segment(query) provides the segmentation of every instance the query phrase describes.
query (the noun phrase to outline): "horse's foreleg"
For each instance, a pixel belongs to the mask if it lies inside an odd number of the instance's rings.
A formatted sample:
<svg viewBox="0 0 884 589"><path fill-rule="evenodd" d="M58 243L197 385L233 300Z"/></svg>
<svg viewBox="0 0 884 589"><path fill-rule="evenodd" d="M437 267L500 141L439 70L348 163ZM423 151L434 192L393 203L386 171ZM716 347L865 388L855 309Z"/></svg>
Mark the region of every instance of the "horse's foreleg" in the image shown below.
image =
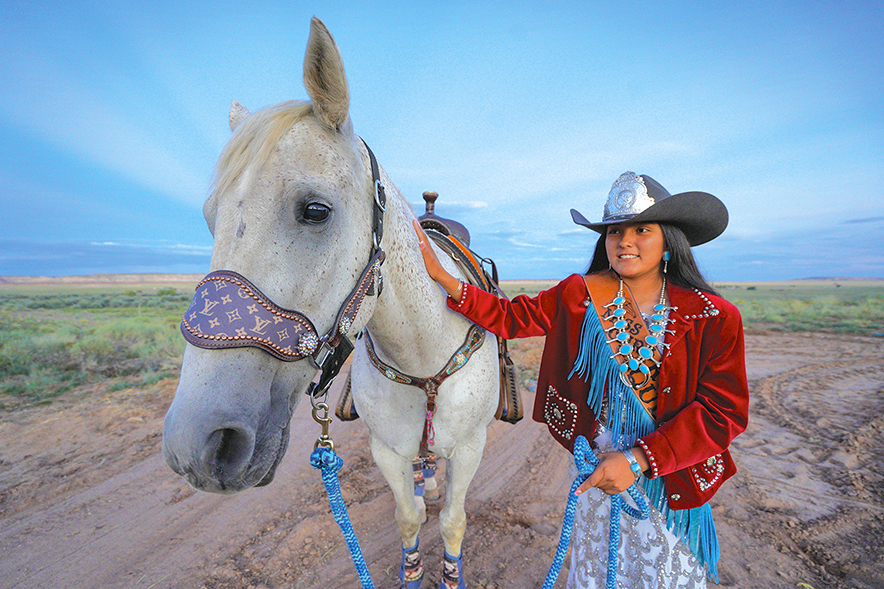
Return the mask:
<svg viewBox="0 0 884 589"><path fill-rule="evenodd" d="M440 499L441 496L435 476L436 470L436 458L435 454L431 452L426 460L422 461L422 472L424 480L424 499L431 502Z"/></svg>
<svg viewBox="0 0 884 589"><path fill-rule="evenodd" d="M436 469L436 457L434 453L430 452L424 459L419 456L415 457L412 463L415 485L415 500L422 513L426 513L426 501L436 501L440 498L440 494L437 481L435 477ZM426 514L423 521L426 524Z"/></svg>
<svg viewBox="0 0 884 589"><path fill-rule="evenodd" d="M372 455L392 491L396 505L395 516L402 540L402 566L400 570L400 579L407 588L420 587L423 571L418 542L418 534L425 515L416 506L414 495L414 478L411 460L402 458L375 436L371 436L370 442Z"/></svg>
<svg viewBox="0 0 884 589"><path fill-rule="evenodd" d="M486 431L482 427L473 438L459 443L455 452L449 457L446 478L446 503L440 514L440 526L445 548L445 558L443 562L443 576L442 589L455 589L464 587L463 572L462 543L466 525L466 516L464 505L467 490L479 466L486 440Z"/></svg>

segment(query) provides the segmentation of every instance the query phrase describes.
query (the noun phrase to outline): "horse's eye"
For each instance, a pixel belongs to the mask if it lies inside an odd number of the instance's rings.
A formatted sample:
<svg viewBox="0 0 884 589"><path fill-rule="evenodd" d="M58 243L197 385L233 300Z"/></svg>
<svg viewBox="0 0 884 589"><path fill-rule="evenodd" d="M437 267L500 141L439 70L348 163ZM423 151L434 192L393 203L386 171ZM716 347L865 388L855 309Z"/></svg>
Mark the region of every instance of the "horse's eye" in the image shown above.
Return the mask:
<svg viewBox="0 0 884 589"><path fill-rule="evenodd" d="M303 217L304 221L311 223L320 223L325 221L328 217L331 209L325 205L317 203L311 203L304 208Z"/></svg>

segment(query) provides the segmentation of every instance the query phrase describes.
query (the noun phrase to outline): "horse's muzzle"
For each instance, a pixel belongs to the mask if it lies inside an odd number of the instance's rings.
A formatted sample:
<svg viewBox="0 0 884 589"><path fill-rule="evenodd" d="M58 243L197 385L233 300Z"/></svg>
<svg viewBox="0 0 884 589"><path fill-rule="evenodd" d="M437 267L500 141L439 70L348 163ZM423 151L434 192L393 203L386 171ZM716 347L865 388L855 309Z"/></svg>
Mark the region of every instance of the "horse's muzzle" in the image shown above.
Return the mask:
<svg viewBox="0 0 884 589"><path fill-rule="evenodd" d="M194 432L193 425L179 429L171 407L164 424L163 455L171 470L184 477L197 490L225 494L234 493L253 487L269 484L287 448L289 435L288 428L277 428L269 435L265 435L256 443L256 432L244 424L226 424L207 433Z"/></svg>

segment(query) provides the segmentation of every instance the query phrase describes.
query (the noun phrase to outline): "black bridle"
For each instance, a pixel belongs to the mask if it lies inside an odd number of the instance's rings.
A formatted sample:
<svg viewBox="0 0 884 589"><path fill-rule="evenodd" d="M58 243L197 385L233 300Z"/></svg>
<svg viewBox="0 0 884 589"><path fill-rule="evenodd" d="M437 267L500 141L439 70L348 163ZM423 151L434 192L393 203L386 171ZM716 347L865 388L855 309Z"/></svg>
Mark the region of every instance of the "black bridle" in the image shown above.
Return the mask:
<svg viewBox="0 0 884 589"><path fill-rule="evenodd" d="M190 344L207 349L218 349L238 347L257 347L283 361L297 361L307 358L321 372L318 382L312 384L306 393L315 399L326 395L330 386L354 348L347 334L366 296L380 296L383 285L381 267L386 255L381 246L386 199L385 187L380 180L379 166L373 153L363 139L370 160L374 197L371 250L368 262L351 292L340 307L332 328L324 335L320 336L311 320L304 313L279 307L243 276L233 271L223 270L210 273L197 285L195 294L181 321L181 330L184 337Z"/></svg>

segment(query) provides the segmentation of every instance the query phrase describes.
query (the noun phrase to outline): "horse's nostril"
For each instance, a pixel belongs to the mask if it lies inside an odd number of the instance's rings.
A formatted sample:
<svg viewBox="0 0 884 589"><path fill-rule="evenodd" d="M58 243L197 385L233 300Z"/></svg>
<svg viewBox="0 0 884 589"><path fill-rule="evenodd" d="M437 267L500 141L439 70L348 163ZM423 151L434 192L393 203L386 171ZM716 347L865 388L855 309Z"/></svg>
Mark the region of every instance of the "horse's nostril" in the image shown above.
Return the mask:
<svg viewBox="0 0 884 589"><path fill-rule="evenodd" d="M242 428L232 427L217 429L210 435L203 456L204 463L209 464L218 482L223 482L235 477L247 467L251 458L254 446L254 435L249 431Z"/></svg>

